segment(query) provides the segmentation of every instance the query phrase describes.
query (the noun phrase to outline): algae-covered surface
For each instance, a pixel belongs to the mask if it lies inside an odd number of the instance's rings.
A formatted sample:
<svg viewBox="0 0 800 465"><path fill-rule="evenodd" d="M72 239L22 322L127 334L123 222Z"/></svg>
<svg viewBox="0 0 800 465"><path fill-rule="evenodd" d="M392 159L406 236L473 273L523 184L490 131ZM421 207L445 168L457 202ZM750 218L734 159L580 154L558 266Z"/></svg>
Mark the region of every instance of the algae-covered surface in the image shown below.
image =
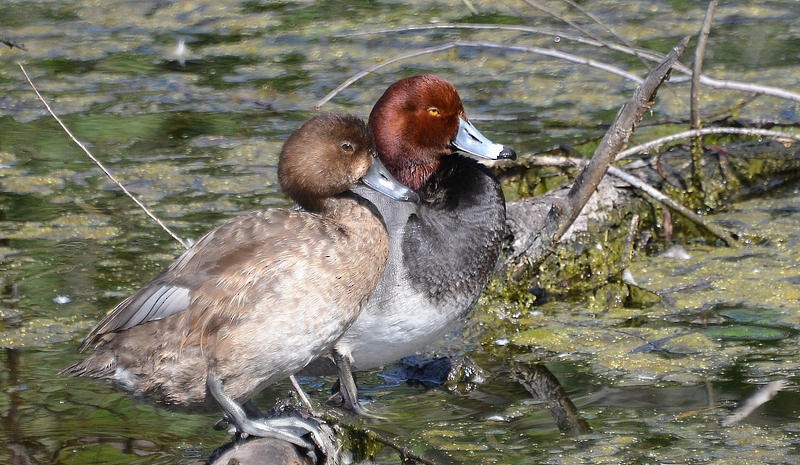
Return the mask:
<svg viewBox="0 0 800 465"><path fill-rule="evenodd" d="M56 372L78 359L77 343L103 314L170 263L182 249L112 184L51 119L26 83L17 64L23 63L38 87L77 137L139 198L183 238L195 239L224 219L251 209L289 205L276 184L277 153L287 134L310 115L317 101L354 73L418 48L464 39L553 48L614 64L640 76L647 71L639 59L576 43L558 34L456 29L352 34L414 25L462 22L526 26L568 32L567 25L521 2L437 1L300 1L73 2L14 0L0 4L0 39L16 46L0 45L0 348L0 463L124 464L199 464L230 436L210 428L218 414L177 414L135 401L98 382L60 377ZM800 458L800 398L796 389L800 322L800 194L790 188L734 204L711 218L743 232L749 241L740 249L716 248L700 240L683 243L688 260L636 254L628 270L636 286L616 277L584 295L564 291L570 298L534 299L529 290L494 282L463 333L456 332L438 352L468 353L484 370L484 384L458 395L399 382L391 369L358 375L371 411L386 418L369 425L439 463L517 464L658 463L797 463ZM355 83L322 108L349 111L364 117L385 88L399 77L432 71L452 81L461 92L467 113L484 134L523 153L546 151L561 143L587 153L634 89L636 83L603 71L538 55L488 49L460 47L391 64ZM800 3L788 1L721 1L703 68L714 77L797 89L800 72ZM600 1L580 3L628 41L663 52L700 28L705 3L680 0ZM546 407L513 379L511 366L544 364L559 380L592 431L575 437L559 433ZM733 113L736 118L780 125L800 123L797 102L708 89L702 100L704 115ZM688 115L688 83L675 78L664 87L636 140L666 131ZM764 384L786 378L788 386L747 418L732 427L719 426L737 405ZM547 2L548 6L600 34L608 34L564 2ZM327 398L332 379L303 379L306 389L320 403ZM289 389L285 383L268 389L257 401L266 407ZM374 458L374 463L400 463L398 456L385 449ZM595 259L609 259L601 244L585 244Z"/></svg>

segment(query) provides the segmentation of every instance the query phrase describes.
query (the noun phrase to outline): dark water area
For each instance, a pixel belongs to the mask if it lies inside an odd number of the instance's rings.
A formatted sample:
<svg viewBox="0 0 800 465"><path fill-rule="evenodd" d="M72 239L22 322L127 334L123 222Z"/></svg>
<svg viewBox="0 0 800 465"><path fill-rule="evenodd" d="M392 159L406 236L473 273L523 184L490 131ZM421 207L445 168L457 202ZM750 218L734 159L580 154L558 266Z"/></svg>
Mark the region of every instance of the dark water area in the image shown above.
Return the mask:
<svg viewBox="0 0 800 465"><path fill-rule="evenodd" d="M72 2L11 0L0 5L0 38L25 48L0 46L0 348L0 463L119 464L199 464L230 435L211 428L219 415L174 413L134 401L100 382L56 376L56 372L78 359L77 344L103 314L169 264L182 248L127 199L63 133L27 85L17 63L22 63L51 106L75 134L141 200L183 238L197 238L224 219L248 210L289 205L276 183L277 154L285 137L312 113L317 102L352 74L412 50L462 39L553 48L604 61L641 76L647 71L640 59L568 41L569 26L521 3L446 1L246 2ZM387 418L369 425L440 463L520 464L647 463L800 463L800 396L797 389L800 313L800 197L795 185L766 196L740 201L712 220L738 224L758 238L741 249L721 249L701 243L684 244L688 260L636 256L630 270L637 284L663 298L648 308L607 307L595 297L551 302L525 311L485 298L465 330L430 351L465 353L486 371L484 384L462 396L408 384L391 376L392 367L358 376L370 409ZM533 54L472 47L459 47L390 64L358 81L321 107L365 116L386 87L400 77L429 72L444 76L458 87L470 117L484 134L523 153L545 152L559 144L590 148L637 84L594 68ZM720 2L704 67L710 76L800 90L800 2ZM698 32L706 3L677 0L603 1L580 3L632 44L666 53L682 36ZM576 437L560 433L543 402L536 401L511 375L513 364L544 364L557 378L592 431ZM741 120L796 127L800 119L797 102L710 89L702 101L705 115L734 113ZM659 92L659 100L633 142L661 134L688 118L688 85L677 77ZM445 23L517 24L551 30L555 34L445 29L351 35L356 32ZM735 407L760 387L778 379L789 384L770 401L733 427L719 426ZM611 40L609 34L563 2L547 2L548 6ZM313 400L325 401L333 379L302 379ZM271 387L258 398L264 408L289 391L288 383ZM387 449L374 462L400 463Z"/></svg>

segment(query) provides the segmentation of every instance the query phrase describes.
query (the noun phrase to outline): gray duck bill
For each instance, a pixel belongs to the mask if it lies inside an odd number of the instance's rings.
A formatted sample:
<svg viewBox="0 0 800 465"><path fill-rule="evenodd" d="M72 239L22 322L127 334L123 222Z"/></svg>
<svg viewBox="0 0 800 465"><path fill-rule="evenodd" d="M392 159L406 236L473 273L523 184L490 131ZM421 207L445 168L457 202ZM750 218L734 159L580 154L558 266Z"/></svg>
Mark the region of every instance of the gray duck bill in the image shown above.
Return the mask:
<svg viewBox="0 0 800 465"><path fill-rule="evenodd" d="M419 203L419 197L414 191L397 180L390 174L388 170L378 158L373 157L371 166L365 176L361 178L361 182L368 187L395 200Z"/></svg>

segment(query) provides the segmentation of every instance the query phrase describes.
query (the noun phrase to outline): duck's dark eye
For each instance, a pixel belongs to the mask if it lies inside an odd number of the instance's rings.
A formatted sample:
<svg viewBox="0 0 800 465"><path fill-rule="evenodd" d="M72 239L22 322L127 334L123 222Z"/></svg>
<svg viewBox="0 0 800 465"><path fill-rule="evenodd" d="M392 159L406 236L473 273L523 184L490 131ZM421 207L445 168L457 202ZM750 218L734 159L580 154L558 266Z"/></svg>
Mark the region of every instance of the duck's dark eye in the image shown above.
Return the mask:
<svg viewBox="0 0 800 465"><path fill-rule="evenodd" d="M429 107L428 109L427 107L427 112L431 115L435 117L436 117L440 116L440 112L438 108L434 107Z"/></svg>
<svg viewBox="0 0 800 465"><path fill-rule="evenodd" d="M348 142L342 142L340 145L340 147L343 151L348 152L353 152L354 149L352 144Z"/></svg>

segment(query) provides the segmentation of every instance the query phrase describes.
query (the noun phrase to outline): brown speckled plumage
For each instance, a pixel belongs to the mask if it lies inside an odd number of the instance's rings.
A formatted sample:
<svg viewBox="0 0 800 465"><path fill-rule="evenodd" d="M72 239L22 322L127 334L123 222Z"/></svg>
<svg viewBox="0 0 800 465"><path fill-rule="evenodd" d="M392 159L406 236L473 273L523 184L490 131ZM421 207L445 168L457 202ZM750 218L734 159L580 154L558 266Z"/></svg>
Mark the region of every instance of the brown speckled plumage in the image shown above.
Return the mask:
<svg viewBox="0 0 800 465"><path fill-rule="evenodd" d="M363 123L353 117L323 114L308 122L285 143L281 161L281 180L290 196L314 212L283 209L252 212L237 217L209 232L145 287L117 306L87 337L83 347L96 346L94 354L63 371L68 374L105 379L137 397L172 408L212 407L214 403L205 386L208 373L220 378L227 395L239 402L247 401L267 385L295 373L313 359L331 350L339 337L355 319L380 276L388 256L388 241L385 226L373 206L362 198L346 191L368 170L372 151L371 138Z"/></svg>

